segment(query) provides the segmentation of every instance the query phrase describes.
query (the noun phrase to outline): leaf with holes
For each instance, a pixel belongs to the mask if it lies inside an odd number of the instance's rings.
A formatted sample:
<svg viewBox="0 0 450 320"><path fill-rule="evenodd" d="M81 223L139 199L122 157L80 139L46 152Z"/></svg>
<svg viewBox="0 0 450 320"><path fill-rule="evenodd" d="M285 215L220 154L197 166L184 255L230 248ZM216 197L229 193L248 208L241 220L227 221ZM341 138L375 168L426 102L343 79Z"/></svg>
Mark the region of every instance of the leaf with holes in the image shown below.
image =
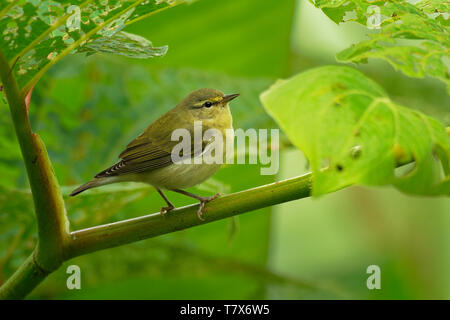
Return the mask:
<svg viewBox="0 0 450 320"><path fill-rule="evenodd" d="M357 22L366 26L374 31L368 33L369 39L358 43L338 53L336 57L339 62L366 62L368 58L384 59L396 69L411 77L417 77L421 78L425 76L435 77L446 83L448 92L450 92L450 77L448 59L450 48L449 18L450 3L445 1L427 0L419 1L414 4L402 0L392 1L346 0L315 0L314 5L322 10L331 19L337 23L352 21Z"/></svg>
<svg viewBox="0 0 450 320"><path fill-rule="evenodd" d="M427 195L450 195L450 140L443 126L436 120L416 111L403 107L391 101L382 88L359 72L349 67L327 66L306 71L287 80L280 80L262 94L260 98L269 114L276 120L295 146L304 152L308 158L314 175L313 195L318 195L334 191L353 184L382 185L390 184L407 193ZM413 164L395 170L396 165L412 162Z"/></svg>
<svg viewBox="0 0 450 320"><path fill-rule="evenodd" d="M1 48L9 62L15 65L14 72L20 86L27 92L33 85L48 69L62 58L70 53L83 52L93 53L98 52L105 52L141 58L164 55L166 47L156 48L147 40L137 36L121 32L125 26L157 12L184 2L184 0L113 0L105 1L83 0L60 1L42 0L6 0L0 7L0 38Z"/></svg>
<svg viewBox="0 0 450 320"><path fill-rule="evenodd" d="M168 46L158 47L153 47L153 44L148 40L140 36L124 32L118 32L110 37L104 37L96 39L90 42L78 49L78 52L86 52L88 55L101 52L104 53L109 53L121 55L132 58L136 58L145 59L165 55L167 51Z"/></svg>

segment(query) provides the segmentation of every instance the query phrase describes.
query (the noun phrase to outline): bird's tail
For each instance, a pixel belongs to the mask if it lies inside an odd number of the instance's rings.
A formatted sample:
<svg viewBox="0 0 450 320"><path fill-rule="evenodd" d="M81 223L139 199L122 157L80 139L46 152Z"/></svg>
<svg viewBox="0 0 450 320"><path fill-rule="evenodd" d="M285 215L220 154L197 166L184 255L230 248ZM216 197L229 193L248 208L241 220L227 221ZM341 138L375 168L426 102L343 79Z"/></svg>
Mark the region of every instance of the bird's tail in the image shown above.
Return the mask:
<svg viewBox="0 0 450 320"><path fill-rule="evenodd" d="M111 183L112 182L109 182L107 178L94 178L94 179L82 185L74 190L70 193L70 196L74 196L86 190L100 186Z"/></svg>

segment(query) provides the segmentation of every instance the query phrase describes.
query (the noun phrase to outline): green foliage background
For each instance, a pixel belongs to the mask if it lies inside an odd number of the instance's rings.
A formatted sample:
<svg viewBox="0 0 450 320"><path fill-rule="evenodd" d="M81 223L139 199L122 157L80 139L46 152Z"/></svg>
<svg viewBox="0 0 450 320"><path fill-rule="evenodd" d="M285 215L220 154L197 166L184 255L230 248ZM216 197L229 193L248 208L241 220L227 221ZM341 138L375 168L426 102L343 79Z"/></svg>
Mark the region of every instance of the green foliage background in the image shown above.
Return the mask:
<svg viewBox="0 0 450 320"><path fill-rule="evenodd" d="M73 259L45 280L29 298L213 299L316 298L450 298L450 235L450 199L406 196L391 188L352 187L317 199L306 199L242 215L235 220L223 221ZM33 129L40 134L46 143L59 180L66 194L76 185L92 177L96 172L113 163L121 149L153 120L173 106L188 92L199 87L216 87L227 93L240 92L242 96L233 103L234 128L267 128L276 126L259 103L259 94L278 78L285 78L305 69L335 62L334 56L361 37L364 27L354 24L337 26L307 1L278 1L202 0L192 4L178 6L132 25L124 30L149 38L157 46L168 44L169 49L165 57L146 60L137 60L97 54L87 58L83 55L70 56L54 67L40 80L33 93L30 112ZM26 176L7 107L1 104L0 109L0 186L0 283L6 279L32 250L36 239L31 196L27 190ZM66 198L68 214L73 230L159 211L162 201L148 186L131 184L101 188L74 198ZM435 79L412 79L396 72L386 63L369 60L369 64L357 67L378 82L394 101L434 116L448 126L450 122L449 101L444 84ZM198 193L232 192L290 177L308 171L308 164L300 152L286 145L281 152L280 173L276 176L261 176L257 165L226 166L211 179L195 189ZM366 287L366 268L373 263L382 268L382 291L369 291ZM82 290L69 291L66 287L66 266L78 264L82 271ZM169 198L178 205L192 203L188 198L170 193Z"/></svg>

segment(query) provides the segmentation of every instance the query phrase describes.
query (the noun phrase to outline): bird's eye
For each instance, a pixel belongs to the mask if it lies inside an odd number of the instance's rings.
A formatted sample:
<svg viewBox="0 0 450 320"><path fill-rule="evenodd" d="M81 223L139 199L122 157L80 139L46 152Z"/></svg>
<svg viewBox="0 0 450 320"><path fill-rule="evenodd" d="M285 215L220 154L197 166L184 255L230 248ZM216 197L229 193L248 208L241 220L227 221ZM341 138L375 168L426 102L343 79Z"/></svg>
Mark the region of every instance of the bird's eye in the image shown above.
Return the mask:
<svg viewBox="0 0 450 320"><path fill-rule="evenodd" d="M212 103L208 101L204 103L203 106L207 108L210 108L212 105Z"/></svg>

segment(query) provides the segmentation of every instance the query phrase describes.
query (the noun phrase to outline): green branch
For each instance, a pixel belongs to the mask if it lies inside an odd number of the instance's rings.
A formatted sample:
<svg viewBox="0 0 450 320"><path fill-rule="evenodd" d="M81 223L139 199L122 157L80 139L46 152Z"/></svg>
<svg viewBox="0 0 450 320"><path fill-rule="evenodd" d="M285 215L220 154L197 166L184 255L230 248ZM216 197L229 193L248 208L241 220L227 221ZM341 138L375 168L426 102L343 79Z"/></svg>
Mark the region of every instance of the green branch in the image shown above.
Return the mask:
<svg viewBox="0 0 450 320"><path fill-rule="evenodd" d="M64 259L68 259L88 253L121 245L145 239L227 218L243 213L309 196L312 182L311 173L302 176L219 197L206 205L204 213L204 222L198 219L197 213L198 205L191 205L168 212L164 217L157 213L136 218L77 231L71 233L71 239L64 251Z"/></svg>
<svg viewBox="0 0 450 320"><path fill-rule="evenodd" d="M164 217L157 213L140 217L72 232L62 248L63 261L82 255L100 250L118 246L172 232L215 221L258 209L310 196L312 179L311 174L301 176L220 197L206 205L204 215L205 221L199 220L197 216L198 205L192 205L170 211ZM37 286L49 273L37 264L32 255L27 260L0 289L0 299L12 299L23 298Z"/></svg>
<svg viewBox="0 0 450 320"><path fill-rule="evenodd" d="M63 198L44 144L39 136L32 132L24 97L20 92L16 80L10 67L2 51L0 49L0 75L12 117L16 134L18 138L28 177L32 193L37 220L39 241L34 260L42 270L51 271L57 269L62 262L62 248L65 242L68 238L68 223ZM46 250L39 250L39 247L44 247Z"/></svg>
<svg viewBox="0 0 450 320"><path fill-rule="evenodd" d="M36 260L35 252L33 252L21 265L17 271L0 287L0 299L22 299L26 297L35 287L43 281L50 272L45 270L41 269Z"/></svg>

